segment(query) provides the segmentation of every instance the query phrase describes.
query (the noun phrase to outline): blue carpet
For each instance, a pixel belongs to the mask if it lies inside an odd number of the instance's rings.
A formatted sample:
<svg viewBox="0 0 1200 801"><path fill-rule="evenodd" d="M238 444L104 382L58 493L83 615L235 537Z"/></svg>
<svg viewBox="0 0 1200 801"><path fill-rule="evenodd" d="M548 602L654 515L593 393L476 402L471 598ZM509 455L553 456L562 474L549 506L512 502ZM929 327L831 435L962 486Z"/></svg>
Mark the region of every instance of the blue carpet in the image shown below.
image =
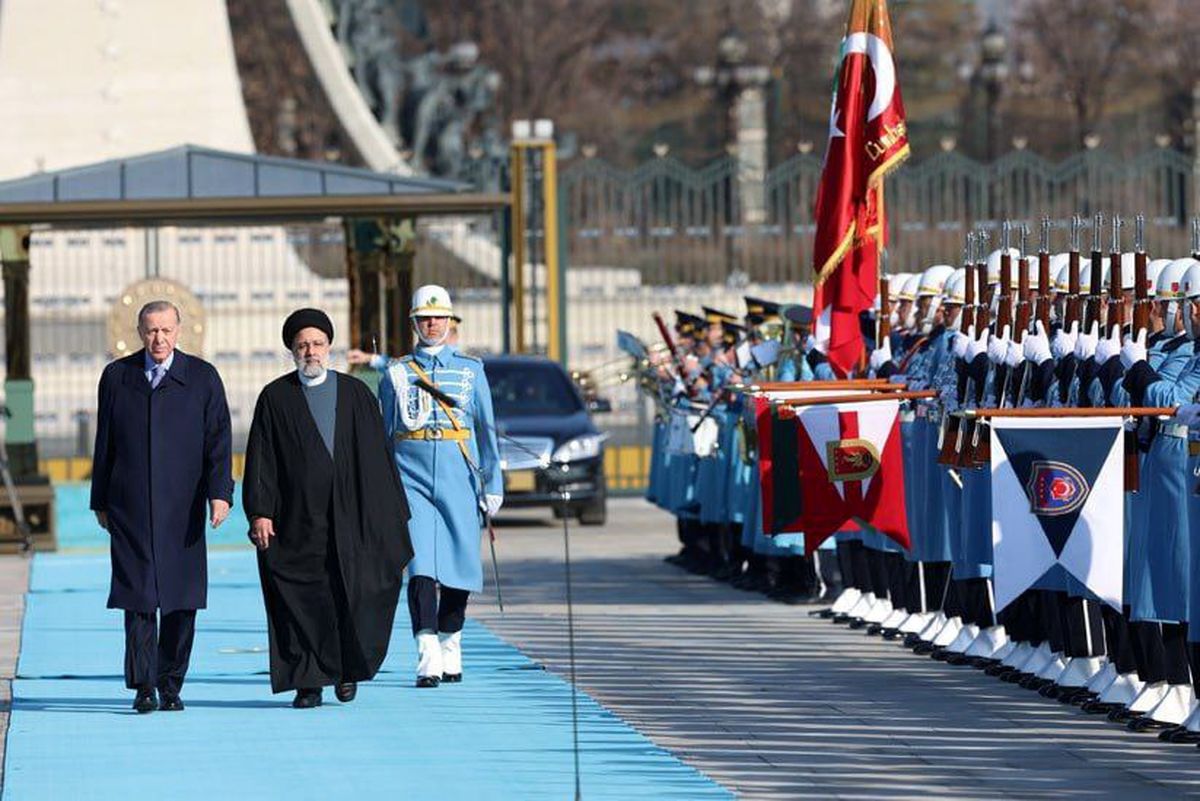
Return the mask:
<svg viewBox="0 0 1200 801"><path fill-rule="evenodd" d="M134 715L121 675L123 641L120 612L105 609L108 559L98 555L37 555L33 566L5 760L3 801L163 798L176 799L357 799L570 799L573 793L570 687L477 623L469 622L464 637L466 681L430 691L412 688L413 647L402 607L384 670L350 705L338 705L327 691L327 706L307 712L290 709L290 694L272 696L267 682L265 621L252 552L248 548L211 555L209 609L200 613L192 665L183 695L188 708L181 714ZM733 797L725 790L659 748L584 694L579 694L583 799L701 799Z"/></svg>

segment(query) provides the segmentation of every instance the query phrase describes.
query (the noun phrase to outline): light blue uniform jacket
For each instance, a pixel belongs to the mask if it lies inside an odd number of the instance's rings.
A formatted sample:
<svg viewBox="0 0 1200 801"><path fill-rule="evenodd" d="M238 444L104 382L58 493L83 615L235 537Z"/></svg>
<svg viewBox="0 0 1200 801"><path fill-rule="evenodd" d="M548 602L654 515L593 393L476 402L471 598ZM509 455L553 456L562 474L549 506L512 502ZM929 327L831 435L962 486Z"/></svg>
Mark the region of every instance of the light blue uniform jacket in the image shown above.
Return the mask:
<svg viewBox="0 0 1200 801"><path fill-rule="evenodd" d="M503 483L491 395L482 362L447 345L435 356L422 351L392 362L380 383L380 402L386 429L408 497L411 514L409 529L415 554L409 566L409 576L427 576L446 586L471 591L482 590L480 501L484 494L503 495ZM403 380L412 385L418 377L408 365L415 361L436 386L456 401L457 407L451 410L462 428L472 433L466 442L472 465L468 464L456 441L441 439L412 440L398 436L409 430L399 409L396 381ZM446 431L455 428L441 407L435 402L424 429ZM410 419L416 419L419 390L407 390Z"/></svg>

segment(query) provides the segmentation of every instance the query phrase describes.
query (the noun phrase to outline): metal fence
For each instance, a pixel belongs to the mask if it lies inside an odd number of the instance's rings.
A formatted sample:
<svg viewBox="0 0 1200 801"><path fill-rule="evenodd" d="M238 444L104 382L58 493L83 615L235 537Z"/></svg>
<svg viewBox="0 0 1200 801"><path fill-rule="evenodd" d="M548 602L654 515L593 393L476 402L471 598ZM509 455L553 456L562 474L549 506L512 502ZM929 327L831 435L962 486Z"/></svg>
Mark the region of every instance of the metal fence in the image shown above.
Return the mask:
<svg viewBox="0 0 1200 801"><path fill-rule="evenodd" d="M761 203L739 203L737 161L727 157L695 169L664 156L624 171L595 158L576 161L560 174L560 200L567 252L567 328L571 363L583 367L620 362L613 331L620 327L654 340L651 312L710 306L741 314L743 293L786 302L809 302L814 203L822 165L818 156L800 154L767 173ZM1025 221L1034 229L1043 214L1058 223L1052 247L1066 250L1066 225L1072 214L1146 215L1147 247L1153 256L1181 256L1188 251L1188 219L1197 212L1197 164L1175 150L1157 149L1124 159L1099 150L1085 151L1055 164L1027 151L1015 151L988 165L951 151L902 165L887 181L886 196L890 272L917 271L937 262L958 264L965 232L972 227L999 228L1001 220ZM649 441L646 425L648 411L631 385L607 386L615 410L608 422L615 444L631 446ZM631 451L612 458L618 486L631 489L642 486L645 453Z"/></svg>

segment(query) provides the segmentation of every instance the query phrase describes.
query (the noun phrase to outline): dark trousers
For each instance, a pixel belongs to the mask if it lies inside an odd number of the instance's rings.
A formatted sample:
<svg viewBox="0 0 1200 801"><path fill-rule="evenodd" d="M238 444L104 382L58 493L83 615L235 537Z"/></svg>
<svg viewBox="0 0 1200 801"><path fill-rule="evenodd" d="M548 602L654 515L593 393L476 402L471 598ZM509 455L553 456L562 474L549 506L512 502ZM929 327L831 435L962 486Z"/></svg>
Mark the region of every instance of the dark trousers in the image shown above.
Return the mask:
<svg viewBox="0 0 1200 801"><path fill-rule="evenodd" d="M178 610L161 615L161 622L155 612L145 613L126 610L124 614L126 640L125 657L125 678L127 687L133 689L157 687L163 694L178 694L183 684L190 659L194 638L196 610Z"/></svg>
<svg viewBox="0 0 1200 801"><path fill-rule="evenodd" d="M469 591L440 585L432 578L425 576L413 576L409 578L407 595L414 637L421 630L450 634L463 630Z"/></svg>

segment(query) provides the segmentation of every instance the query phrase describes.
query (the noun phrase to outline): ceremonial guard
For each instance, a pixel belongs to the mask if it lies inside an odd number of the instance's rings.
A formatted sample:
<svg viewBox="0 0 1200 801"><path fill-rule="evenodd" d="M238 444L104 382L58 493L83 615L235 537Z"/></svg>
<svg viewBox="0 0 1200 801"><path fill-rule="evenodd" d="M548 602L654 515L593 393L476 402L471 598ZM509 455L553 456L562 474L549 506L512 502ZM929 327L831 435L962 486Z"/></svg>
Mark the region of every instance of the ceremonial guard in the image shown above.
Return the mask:
<svg viewBox="0 0 1200 801"><path fill-rule="evenodd" d="M461 636L469 593L482 590L482 569L480 555L482 515L495 515L503 502L503 481L489 385L480 359L465 355L447 341L453 309L449 293L437 284L419 287L413 295L410 317L420 343L414 352L390 363L380 383L380 401L386 430L406 490L411 513L409 527L415 556L409 566L408 599L418 657L416 686L431 688L443 682L461 682L463 671ZM439 390L439 398L419 387L421 381Z"/></svg>

